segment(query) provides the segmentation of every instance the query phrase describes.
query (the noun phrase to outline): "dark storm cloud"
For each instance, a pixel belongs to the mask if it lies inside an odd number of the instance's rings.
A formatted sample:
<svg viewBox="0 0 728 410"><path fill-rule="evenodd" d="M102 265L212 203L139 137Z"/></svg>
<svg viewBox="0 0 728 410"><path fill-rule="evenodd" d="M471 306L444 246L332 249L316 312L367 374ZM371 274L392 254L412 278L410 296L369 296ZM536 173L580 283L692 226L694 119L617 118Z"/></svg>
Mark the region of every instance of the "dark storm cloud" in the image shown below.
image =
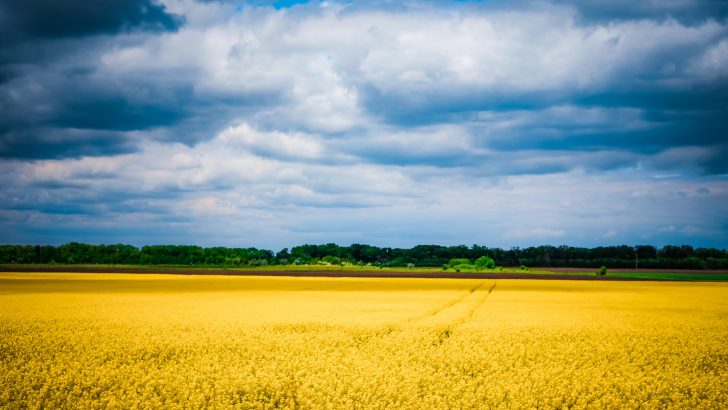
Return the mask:
<svg viewBox="0 0 728 410"><path fill-rule="evenodd" d="M112 98L78 102L67 105L53 122L62 127L113 130L130 130L145 129L153 127L171 125L181 118L183 114L181 107L139 103L131 102L123 98Z"/></svg>
<svg viewBox="0 0 728 410"><path fill-rule="evenodd" d="M78 157L88 155L112 155L134 151L136 143L124 135L123 131L144 130L170 126L186 117L189 98L184 95L187 91L175 89L175 85L167 85L163 82L145 89L143 84L98 78L94 69L75 69L68 72L61 70L48 72L41 66L26 66L24 74L0 85L0 106L3 112L0 116L0 155L4 157L23 158L51 158ZM127 87L151 97L141 98L124 91Z"/></svg>
<svg viewBox="0 0 728 410"><path fill-rule="evenodd" d="M557 119L539 118L533 122L520 125L500 134L500 138L490 141L492 147L504 150L523 149L527 148L551 150L579 150L621 148L648 154L673 146L694 145L712 145L726 141L728 130L728 111L720 106L712 109L689 111L666 111L641 109L631 116L607 115L601 120L590 123L578 123L562 118ZM589 105L580 107L586 109L595 109L609 111L609 107ZM642 121L636 127L630 128L628 121ZM475 132L487 130L488 124L475 128Z"/></svg>
<svg viewBox="0 0 728 410"><path fill-rule="evenodd" d="M652 155L667 149L684 146L718 146L728 140L728 107L724 104L728 99L728 81L713 82L710 87L696 86L680 90L656 89L644 91L601 93L581 98L573 98L531 95L500 96L488 101L465 96L461 100L452 94L419 99L414 102L405 98L384 98L380 95L366 94L366 101L380 117L397 127L407 128L437 124L466 124L476 140L485 134L483 146L500 151L505 157L510 152L525 150L542 150L544 155L554 151L574 151L622 150L643 155ZM371 161L389 164L430 164L440 166L471 165L483 159L466 151L455 153L443 150L427 155L418 155L416 150L388 151L384 153L375 146L359 145L353 151L366 157ZM696 162L694 168L705 174L724 174L719 155L715 154ZM573 114L556 116L544 114L558 108L566 104L573 108ZM525 170L503 162L502 173L520 173ZM480 118L479 114L483 111L500 115L501 119ZM589 111L606 112L600 118L589 119ZM540 170L533 168L534 173L553 172L550 166ZM626 166L631 164L620 159L616 165ZM502 128L501 122L514 124ZM613 111L630 114L609 114ZM565 162L558 169L570 166ZM577 161L572 166L582 166Z"/></svg>
<svg viewBox="0 0 728 410"><path fill-rule="evenodd" d="M649 159L649 165L657 169L672 171L678 170L683 171L687 169L694 168L706 175L715 175L724 176L728 175L728 162L726 160L728 153L728 142L709 146L675 148L664 152Z"/></svg>
<svg viewBox="0 0 728 410"><path fill-rule="evenodd" d="M518 83L511 87L494 84L461 86L440 67L436 66L424 72L430 84L426 87L414 82L412 87L396 84L367 84L361 88L362 102L370 112L391 125L405 128L424 125L466 123L476 137L486 133L485 145L506 155L510 152L524 150L542 150L545 156L552 151L574 151L620 150L643 155L651 155L674 147L695 146L718 147L728 139L728 74L719 67L728 37L725 24L706 23L707 18L722 19L726 2L719 4L707 2L683 3L669 9L682 16L701 16L706 18L690 20L705 29L705 35L688 40L670 33L686 29L682 25L672 22L658 23L663 7L637 2L633 12L618 18L607 13L602 20L596 20L596 10L606 4L588 2L583 5L572 5L584 14L595 13L591 24L604 25L607 20L645 19L668 40L674 44L655 42L648 30L644 42L654 44L645 50L633 38L620 46L620 36L633 36L631 25L611 26L616 35L613 44L605 45L594 43L595 49L608 54L617 50L623 60L610 61L611 68L602 72L599 65L584 65L584 71L592 70L599 82L576 84L583 72L574 71L574 83L564 82L523 91ZM637 110L638 116L628 118L613 117L605 121L572 123L583 114L577 110L572 117L549 118L538 113L566 105L583 110ZM725 173L715 155L697 158L691 167L685 161L679 164L708 175ZM505 127L477 116L482 112L501 113L513 124ZM540 67L527 74L536 77L548 72L549 67ZM466 164L473 156L466 153L455 164ZM413 158L404 154L399 163L408 164ZM433 164L442 163L442 156L433 156ZM386 163L397 162L397 155L392 155ZM506 165L506 173L520 171ZM415 163L426 162L428 158L415 158ZM636 122L643 123L635 128L629 125ZM532 58L528 55L523 55L524 62ZM574 53L589 51L582 48Z"/></svg>
<svg viewBox="0 0 728 410"><path fill-rule="evenodd" d="M671 18L687 24L694 24L702 22L708 19L724 20L728 15L728 2L721 0L694 0L676 1L642 0L557 0L555 4L563 4L575 7L584 21L589 23L622 20L649 19L660 19Z"/></svg>
<svg viewBox="0 0 728 410"><path fill-rule="evenodd" d="M538 108L566 100L562 97L542 93L530 93L526 95L517 92L509 93L497 92L452 86L443 86L414 93L410 90L403 89L383 90L366 83L361 89L362 104L366 107L368 111L391 124L400 125L405 127L446 123L457 121L459 116L475 111L486 110L496 110L501 111Z"/></svg>
<svg viewBox="0 0 728 410"><path fill-rule="evenodd" d="M535 145L543 149L569 149L576 150L609 147L622 147L636 152L651 153L672 147L693 146L720 147L728 141L728 107L725 103L728 99L728 78L712 82L709 86L695 86L681 90L659 89L631 93L619 92L597 95L582 99L577 102L605 107L626 106L640 107L644 112L643 119L651 125L645 129L635 130L614 130L610 132L584 134L576 130L566 133L564 138L557 141L543 141ZM726 167L717 166L715 159L709 159L696 164L707 174L724 174Z"/></svg>
<svg viewBox="0 0 728 410"><path fill-rule="evenodd" d="M671 118L655 121L670 127L670 132L658 138L655 130L638 132L616 130L613 137L593 132L584 133L577 129L557 141L539 138L534 125L513 142L495 141L493 146L501 149L524 144L545 149L585 149L625 148L643 152L682 143L690 133L692 141L715 142L725 129L720 108L726 97L726 81L710 81L702 87L693 85L673 92L660 81L673 79L682 80L686 69L682 63L693 59L722 37L718 36L712 41L706 40L699 46L693 43L664 47L641 56L633 65L613 73L605 85L578 87L568 84L556 84L543 89L519 90L503 86L457 84L446 65L433 67L425 72L434 83L427 87L404 83L400 86L367 81L357 82L361 105L366 112L391 125L406 128L423 125L457 123L482 110L507 112L544 109L562 104L573 104L591 107L638 107L648 113L670 112ZM39 127L126 131L165 127L170 131L165 134L188 144L210 138L234 116L255 114L255 110L282 101L253 95L226 95L220 90L208 94L192 91L200 74L192 70L181 81L158 70L148 74L137 75L132 71L106 78L95 73L98 54L91 53L71 62L60 61L60 56L44 64L10 64L0 67L0 79L6 79L5 90L0 89L0 103L5 112L0 118L0 130L7 139L9 131L21 132L25 135L36 135ZM44 1L34 0L19 11L16 25L37 38L57 36L81 36L100 32L115 33L133 28L174 29L173 18L159 4L135 2L111 5L109 16L97 17L97 10L107 2L88 4L87 10L79 11L84 3L72 3L65 12L58 14L62 19L68 12L83 16L86 22L63 30L44 20ZM60 150L57 156L116 153L116 143L96 149ZM599 14L595 11L609 6L606 2L566 3L585 15ZM705 1L693 6L677 5L668 9L690 14L718 9ZM660 15L661 6L635 2L633 16L652 11L653 17ZM498 3L465 2L468 10L516 7ZM302 124L288 124L276 113L270 122L283 129L300 129ZM657 72L666 64L673 64L673 78L667 78ZM427 157L405 157L402 164L425 162ZM411 7L397 2L386 2L375 6L405 8ZM2 101L3 95L31 95L20 99ZM65 44L70 48L82 48L87 41ZM12 153L6 149L6 156L27 157L27 152ZM36 150L39 154L53 150L54 145ZM415 60L410 66L416 70L421 61ZM563 133L569 133L568 125L560 128ZM262 2L284 6L285 2ZM4 141L6 146L22 146ZM35 138L40 145L44 139Z"/></svg>
<svg viewBox="0 0 728 410"><path fill-rule="evenodd" d="M710 151L710 155L702 162L703 169L708 173L713 174L728 175L728 161L726 160L728 157L728 143L724 143L716 146L709 147ZM724 141L728 141L728 135L724 135Z"/></svg>
<svg viewBox="0 0 728 410"><path fill-rule="evenodd" d="M446 2L435 0L424 0L412 2L406 1L375 0L364 2L345 2L349 11L371 10L409 11L427 6L432 8L449 7L459 10L475 11L480 10L518 10L527 7L549 7L556 5L575 8L581 21L586 24L645 19L666 19L670 18L688 24L696 24L709 19L723 20L728 16L728 3L724 0L563 0L458 0L451 2ZM275 3L282 4L287 2L277 1L257 1L252 3L265 5ZM291 1L297 5L306 1Z"/></svg>
<svg viewBox="0 0 728 410"><path fill-rule="evenodd" d="M113 155L132 152L136 150L136 143L130 138L122 133L103 130L51 128L32 128L30 129L12 129L0 135L0 157L6 158L37 159L49 158L56 159L94 155Z"/></svg>
<svg viewBox="0 0 728 410"><path fill-rule="evenodd" d="M2 198L6 204L5 209L20 211L35 210L47 214L85 214L99 215L103 213L133 213L166 214L166 210L154 207L150 203L160 200L174 200L180 197L181 192L171 190L163 192L148 192L143 194L117 191L112 188L106 189L102 188L90 194L82 184L75 184L71 183L60 186L49 183L43 183L35 186L45 189L54 189L55 196L41 195L18 195L20 192L12 192L12 198ZM171 218L175 215L167 215Z"/></svg>
<svg viewBox="0 0 728 410"><path fill-rule="evenodd" d="M728 30L723 26L718 34L704 45L686 45L670 47L660 52L637 56L631 66L611 73L607 83L583 86L567 83L554 87L524 91L505 87L452 84L452 78L437 79L443 75L439 72L430 73L434 86L415 91L405 86L382 89L372 84L364 84L360 89L362 101L368 111L392 124L407 126L454 122L467 118L469 113L480 111L493 111L536 110L564 104L574 104L589 107L637 107L653 114L670 113L675 120L682 112L687 119L691 116L702 116L700 123L717 127L726 126L725 103L728 99L728 76L718 76L711 78L693 78L697 75L689 72L688 63L700 58L706 46L716 45L728 37ZM671 74L661 73L668 66ZM533 71L534 76L540 73Z"/></svg>
<svg viewBox="0 0 728 410"><path fill-rule="evenodd" d="M158 32L178 29L184 20L180 17L167 13L164 6L153 0L118 1L114 0L85 1L29 0L25 1L0 1L0 126L0 157L33 159L76 157L88 155L110 155L133 152L135 143L117 131L136 130L170 125L184 116L176 103L130 98L122 93L120 85L130 86L130 83L113 84L107 79L95 77L98 54L106 45L91 36L103 34L115 35L124 32Z"/></svg>
<svg viewBox="0 0 728 410"><path fill-rule="evenodd" d="M0 1L0 20L2 24L0 44L6 45L27 40L76 37L99 34L112 34L130 30L144 30L161 31L177 29L183 21L181 17L167 13L165 7L153 0L100 0L86 1L64 0L30 0L14 1Z"/></svg>

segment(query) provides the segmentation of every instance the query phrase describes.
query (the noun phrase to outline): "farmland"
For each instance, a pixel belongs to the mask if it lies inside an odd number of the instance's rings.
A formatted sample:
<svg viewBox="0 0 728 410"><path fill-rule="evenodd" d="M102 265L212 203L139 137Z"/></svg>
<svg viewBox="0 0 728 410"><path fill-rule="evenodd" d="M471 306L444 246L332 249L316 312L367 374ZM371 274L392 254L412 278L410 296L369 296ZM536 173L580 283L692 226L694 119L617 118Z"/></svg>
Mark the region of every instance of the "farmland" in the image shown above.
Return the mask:
<svg viewBox="0 0 728 410"><path fill-rule="evenodd" d="M728 284L484 279L340 278L42 273L0 273L0 408L20 408L28 406L101 408L157 407L322 408L512 408L516 407L727 408L728 400Z"/></svg>

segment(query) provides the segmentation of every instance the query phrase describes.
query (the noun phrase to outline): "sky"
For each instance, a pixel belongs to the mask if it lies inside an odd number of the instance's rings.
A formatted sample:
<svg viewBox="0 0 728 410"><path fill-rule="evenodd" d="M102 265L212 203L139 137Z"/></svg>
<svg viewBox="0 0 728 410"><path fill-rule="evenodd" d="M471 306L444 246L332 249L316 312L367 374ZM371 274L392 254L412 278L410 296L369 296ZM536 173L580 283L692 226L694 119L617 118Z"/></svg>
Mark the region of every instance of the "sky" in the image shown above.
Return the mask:
<svg viewBox="0 0 728 410"><path fill-rule="evenodd" d="M307 243L359 243L398 247L426 244L521 247L544 244L581 246L686 244L728 248L728 2L719 0L471 1L350 1L50 0L0 1L0 244L111 243L259 247L275 250Z"/></svg>

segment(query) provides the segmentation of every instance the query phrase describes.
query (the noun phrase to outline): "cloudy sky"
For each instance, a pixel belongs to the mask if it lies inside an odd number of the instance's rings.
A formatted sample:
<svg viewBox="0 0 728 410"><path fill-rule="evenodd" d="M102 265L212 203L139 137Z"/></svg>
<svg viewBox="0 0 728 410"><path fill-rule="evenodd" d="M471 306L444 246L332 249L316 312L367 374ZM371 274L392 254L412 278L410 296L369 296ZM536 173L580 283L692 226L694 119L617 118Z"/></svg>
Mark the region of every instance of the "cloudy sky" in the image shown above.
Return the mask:
<svg viewBox="0 0 728 410"><path fill-rule="evenodd" d="M366 243L383 246L474 244L505 247L535 245L682 244L728 248L728 2L717 0L476 1L346 1L44 0L0 1L0 243L161 243L280 248L306 243Z"/></svg>

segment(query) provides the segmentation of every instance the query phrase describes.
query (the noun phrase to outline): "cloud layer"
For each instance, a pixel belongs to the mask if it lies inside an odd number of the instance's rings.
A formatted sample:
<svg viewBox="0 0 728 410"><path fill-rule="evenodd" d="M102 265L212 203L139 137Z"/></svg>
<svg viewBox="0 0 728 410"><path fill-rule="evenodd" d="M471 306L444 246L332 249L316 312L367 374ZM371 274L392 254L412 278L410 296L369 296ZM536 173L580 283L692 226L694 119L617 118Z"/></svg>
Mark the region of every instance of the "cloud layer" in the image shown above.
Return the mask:
<svg viewBox="0 0 728 410"><path fill-rule="evenodd" d="M610 243L684 243L728 247L728 160L728 27L726 8L717 2L633 2L617 8L612 2L370 2L366 6L332 2L200 2L184 0L126 2L124 6L75 4L64 10L72 23L60 24L63 14L51 17L59 3L37 0L18 10L0 8L0 21L10 21L0 55L0 215L1 241L15 243L69 241L151 243L161 242L281 247L307 242L364 242L381 245L478 243L497 246L519 246L555 242L589 246Z"/></svg>

